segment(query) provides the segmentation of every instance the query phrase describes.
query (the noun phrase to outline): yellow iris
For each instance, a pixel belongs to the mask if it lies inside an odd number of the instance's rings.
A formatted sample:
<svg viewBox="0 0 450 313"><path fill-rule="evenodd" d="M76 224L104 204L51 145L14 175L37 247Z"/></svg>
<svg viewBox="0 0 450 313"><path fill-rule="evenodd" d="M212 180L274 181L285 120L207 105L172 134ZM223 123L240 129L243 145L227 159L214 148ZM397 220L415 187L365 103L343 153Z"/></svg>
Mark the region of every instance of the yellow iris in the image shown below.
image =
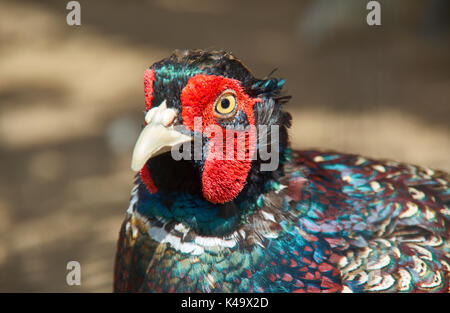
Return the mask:
<svg viewBox="0 0 450 313"><path fill-rule="evenodd" d="M235 112L237 101L234 93L230 91L225 91L216 99L215 106L215 111L219 117L228 117L232 116Z"/></svg>

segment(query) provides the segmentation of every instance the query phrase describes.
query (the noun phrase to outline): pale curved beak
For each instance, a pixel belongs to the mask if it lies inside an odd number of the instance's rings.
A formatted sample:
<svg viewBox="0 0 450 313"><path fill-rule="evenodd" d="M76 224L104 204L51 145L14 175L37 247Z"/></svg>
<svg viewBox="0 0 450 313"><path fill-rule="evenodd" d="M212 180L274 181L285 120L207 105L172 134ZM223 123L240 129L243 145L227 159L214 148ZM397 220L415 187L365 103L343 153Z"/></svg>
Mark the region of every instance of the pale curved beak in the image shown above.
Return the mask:
<svg viewBox="0 0 450 313"><path fill-rule="evenodd" d="M135 171L140 171L147 161L151 158L166 152L170 151L173 146L194 140L191 136L186 135L174 130L173 123L177 113L174 109L167 108L166 101L163 101L159 106L148 111L145 118L147 124L140 134L135 145L132 157L131 168Z"/></svg>

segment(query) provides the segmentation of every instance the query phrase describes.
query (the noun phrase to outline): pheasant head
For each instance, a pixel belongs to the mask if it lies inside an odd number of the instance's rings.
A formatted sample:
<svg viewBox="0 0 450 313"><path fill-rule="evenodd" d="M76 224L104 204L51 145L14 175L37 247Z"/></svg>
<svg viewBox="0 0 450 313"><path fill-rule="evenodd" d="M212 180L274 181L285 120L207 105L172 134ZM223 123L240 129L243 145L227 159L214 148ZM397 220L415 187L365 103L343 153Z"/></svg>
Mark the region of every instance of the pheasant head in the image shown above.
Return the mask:
<svg viewBox="0 0 450 313"><path fill-rule="evenodd" d="M256 79L242 62L229 53L218 51L185 50L174 52L171 56L153 65L145 71L144 82L146 109L145 125L137 141L132 157L132 169L139 172L142 181L150 193L158 191L185 191L198 194L209 202L221 204L229 202L237 197L245 190L262 188L265 178L272 176L282 169L278 161L283 159L287 146L287 129L290 125L290 115L282 111L281 106L288 98L279 95L285 80L267 77L263 79ZM261 165L267 161L267 154L276 158L276 164L267 170L261 171ZM273 130L276 126L276 135Z"/></svg>

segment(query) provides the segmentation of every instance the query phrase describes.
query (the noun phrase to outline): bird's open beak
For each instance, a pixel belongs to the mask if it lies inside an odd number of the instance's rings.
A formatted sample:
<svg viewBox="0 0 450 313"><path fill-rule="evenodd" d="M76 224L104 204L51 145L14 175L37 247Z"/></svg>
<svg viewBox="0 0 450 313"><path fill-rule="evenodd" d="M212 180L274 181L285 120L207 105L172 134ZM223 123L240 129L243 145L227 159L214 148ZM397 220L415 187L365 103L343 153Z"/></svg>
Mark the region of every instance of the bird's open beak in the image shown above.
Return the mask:
<svg viewBox="0 0 450 313"><path fill-rule="evenodd" d="M145 119L147 124L138 137L133 153L131 165L132 170L139 171L144 166L147 161L153 157L161 154L170 151L173 146L191 141L192 137L174 130L173 123L177 113L174 109L168 108L164 100L158 107L153 108L147 112Z"/></svg>

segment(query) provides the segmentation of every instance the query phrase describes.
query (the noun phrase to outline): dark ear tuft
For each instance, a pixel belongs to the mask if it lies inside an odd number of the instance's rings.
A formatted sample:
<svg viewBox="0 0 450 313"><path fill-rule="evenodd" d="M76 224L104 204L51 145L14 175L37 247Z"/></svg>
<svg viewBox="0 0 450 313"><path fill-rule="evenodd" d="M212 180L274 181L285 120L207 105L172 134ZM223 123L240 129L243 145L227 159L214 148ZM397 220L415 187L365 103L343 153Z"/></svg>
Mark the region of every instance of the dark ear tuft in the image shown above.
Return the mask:
<svg viewBox="0 0 450 313"><path fill-rule="evenodd" d="M280 93L285 81L284 79L270 78L265 79L257 80L251 87L252 91L258 95L264 95L272 97L274 96L278 96Z"/></svg>
<svg viewBox="0 0 450 313"><path fill-rule="evenodd" d="M286 81L284 79L268 78L269 79L264 79L256 81L253 85L252 88L255 92L262 93L271 93L278 90L282 90L281 89Z"/></svg>

